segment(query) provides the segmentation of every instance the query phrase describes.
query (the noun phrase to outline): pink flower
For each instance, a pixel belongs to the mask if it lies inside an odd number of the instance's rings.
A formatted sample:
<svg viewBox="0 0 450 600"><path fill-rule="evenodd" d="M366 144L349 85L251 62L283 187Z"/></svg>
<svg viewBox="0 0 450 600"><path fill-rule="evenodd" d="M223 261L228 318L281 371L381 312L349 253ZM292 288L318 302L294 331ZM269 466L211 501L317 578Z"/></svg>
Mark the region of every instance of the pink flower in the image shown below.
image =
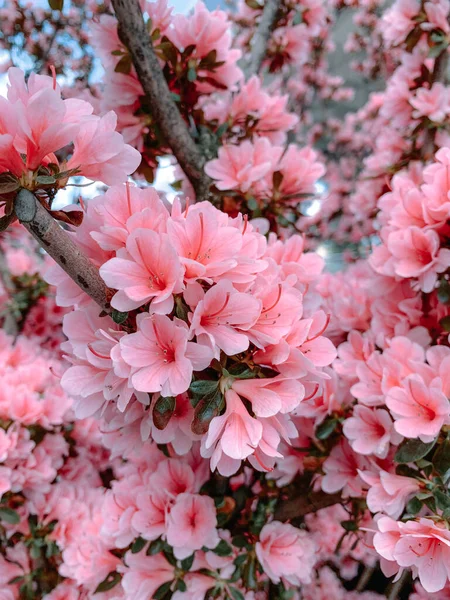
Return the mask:
<svg viewBox="0 0 450 600"><path fill-rule="evenodd" d="M127 258L114 257L103 265L99 271L108 286L118 290L111 302L112 306L117 309L123 311L134 309L150 301L153 313L168 314L173 309L173 294L182 291L182 268L177 255L166 234L159 234L154 231L139 228L128 237L126 244Z"/></svg>
<svg viewBox="0 0 450 600"><path fill-rule="evenodd" d="M152 597L156 591L162 584L173 580L174 576L174 567L169 564L162 553L152 556L148 556L143 552L135 554L127 552L125 556L125 566L122 566L120 570L124 573L121 584L128 598L135 600L147 600Z"/></svg>
<svg viewBox="0 0 450 600"><path fill-rule="evenodd" d="M419 577L421 584L427 592L436 592L443 589L450 577L450 532L442 525L426 518L421 518L417 521L412 520L404 523L392 521L387 516L378 521L379 532L375 534L373 542L376 550L386 560L395 562L401 567L412 567Z"/></svg>
<svg viewBox="0 0 450 600"><path fill-rule="evenodd" d="M168 317L161 315L144 313L138 316L138 332L122 338L120 344L122 356L126 363L135 369L131 379L133 385L138 391L149 392L159 392L164 396L175 396L184 392L189 388L194 370L202 370L208 366L212 358L211 350L205 346L188 341L188 329L181 320L171 321Z"/></svg>
<svg viewBox="0 0 450 600"><path fill-rule="evenodd" d="M393 423L387 411L383 409L372 409L358 404L354 409L351 417L345 420L343 427L344 434L349 440L354 451L360 454L367 455L373 455L384 459L387 455L391 444L399 444L403 438L394 431Z"/></svg>
<svg viewBox="0 0 450 600"><path fill-rule="evenodd" d="M256 183L274 168L282 154L282 147L272 146L266 138L259 138L253 143L246 140L239 145L224 145L219 149L218 158L207 163L205 171L210 177L216 180L216 187L221 190L237 189L245 193Z"/></svg>
<svg viewBox="0 0 450 600"><path fill-rule="evenodd" d="M400 476L380 469L379 473L375 474L370 471L360 471L361 478L370 486L367 495L367 504L370 511L374 513L382 512L393 518L397 518L401 515L405 508L406 503L410 497L420 490L419 482L411 477Z"/></svg>
<svg viewBox="0 0 450 600"><path fill-rule="evenodd" d="M167 526L167 540L170 545L174 547L175 556L180 559L190 556L195 550L199 550L204 546L211 548L216 547L220 540L216 531L217 523L216 511L213 498L196 494L187 494L185 493L178 496L170 511Z"/></svg>
<svg viewBox="0 0 450 600"><path fill-rule="evenodd" d="M287 413L291 412L296 408L303 398L305 394L304 386L298 381L294 379L286 379L282 377L278 377L271 379L251 379L243 380L237 379L232 382L231 389L251 402L253 411L257 417L268 417L273 416L278 413Z"/></svg>
<svg viewBox="0 0 450 600"><path fill-rule="evenodd" d="M325 474L321 482L322 489L327 493L334 493L341 490L344 497L356 497L361 496L364 483L359 474L361 470L368 466L368 460L354 453L346 441L342 440L338 445L334 446L329 456L325 461L323 465L323 470Z"/></svg>
<svg viewBox="0 0 450 600"><path fill-rule="evenodd" d="M417 437L424 442L430 442L436 437L443 425L450 422L450 407L448 398L442 393L441 380L437 379L433 380L430 385L426 385L421 377L416 374L411 374L404 380L401 387L394 387L390 389L386 397L386 404L393 414L395 421L394 426L397 432L408 438L413 438Z"/></svg>
<svg viewBox="0 0 450 600"><path fill-rule="evenodd" d="M420 88L416 91L415 96L410 101L411 105L416 109L413 113L413 118L419 118L424 116L429 117L430 120L436 122L442 122L450 110L448 89L441 82L435 82L430 89Z"/></svg>
<svg viewBox="0 0 450 600"><path fill-rule="evenodd" d="M256 553L264 571L273 583L279 583L282 579L295 586L311 582L313 568L316 561L316 548L314 543L309 537L307 533L289 524L274 521L265 525L261 531L259 540L255 546Z"/></svg>
<svg viewBox="0 0 450 600"><path fill-rule="evenodd" d="M401 277L409 278L413 277L418 278L422 291L429 292L433 289L437 278L437 274L446 270L450 261L450 249L441 248L438 234L432 230L423 230L413 226L406 229L390 233L387 243L388 248L394 258L394 265L395 273Z"/></svg>
<svg viewBox="0 0 450 600"><path fill-rule="evenodd" d="M219 356L219 349L223 350L229 356L245 351L249 345L249 337L245 332L250 329L259 317L261 310L261 305L259 300L249 294L237 292L227 280L221 280L218 284L209 289L198 304L191 318L191 336L196 335L198 340L213 345L216 349L216 355Z"/></svg>
<svg viewBox="0 0 450 600"><path fill-rule="evenodd" d="M116 132L117 117L112 111L101 117L92 117L84 122L79 134L74 138L74 152L67 164L67 169L77 169L83 175L89 179L102 181L108 185L113 185L123 183L129 175L135 171L141 162L141 156L139 152L125 143L122 135Z"/></svg>
<svg viewBox="0 0 450 600"><path fill-rule="evenodd" d="M253 453L261 439L263 429L261 423L250 415L237 394L232 390L227 390L226 395L226 407L225 414L212 418L202 452L203 457L211 456L211 470L218 468L219 472L225 475L230 475L236 471L241 461ZM225 460L222 467L220 462L223 455L232 461Z"/></svg>

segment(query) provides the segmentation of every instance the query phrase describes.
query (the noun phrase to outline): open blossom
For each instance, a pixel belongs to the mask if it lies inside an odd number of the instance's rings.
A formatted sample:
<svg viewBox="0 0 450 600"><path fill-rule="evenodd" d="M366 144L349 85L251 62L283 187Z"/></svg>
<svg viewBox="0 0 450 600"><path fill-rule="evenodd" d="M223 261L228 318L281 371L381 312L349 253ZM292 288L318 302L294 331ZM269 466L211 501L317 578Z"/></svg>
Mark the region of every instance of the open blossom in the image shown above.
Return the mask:
<svg viewBox="0 0 450 600"><path fill-rule="evenodd" d="M415 479L387 472L382 469L376 474L369 470L360 472L361 478L370 486L367 495L367 504L372 513L382 512L393 518L398 518L402 513L408 500L416 493L420 490L419 484Z"/></svg>
<svg viewBox="0 0 450 600"><path fill-rule="evenodd" d="M450 576L450 533L443 525L426 518L421 518L417 521L411 520L404 523L392 521L389 517L384 517L378 521L379 532L375 534L373 542L376 550L386 560L396 563L401 567L411 567L418 575L421 584L427 592L437 592L444 588Z"/></svg>
<svg viewBox="0 0 450 600"><path fill-rule="evenodd" d="M121 311L127 311L138 307L151 300L152 311L165 314L171 311L173 306L173 294L182 291L182 269L179 259L166 234L159 234L149 229L137 229L128 238L126 244L127 255L123 258L119 257L113 258L101 267L100 273L108 286L118 290L111 302L113 307Z"/></svg>
<svg viewBox="0 0 450 600"><path fill-rule="evenodd" d="M351 417L345 420L343 427L344 433L353 449L357 452L364 455L373 455L381 458L385 458L389 452L390 444L400 443L402 437L395 432L392 420L387 411L383 409L373 409L358 404L354 409Z"/></svg>
<svg viewBox="0 0 450 600"><path fill-rule="evenodd" d="M198 550L205 546L209 548L214 548L220 541L216 529L217 524L216 511L213 499L208 497L195 494L180 494L170 511L167 528L167 541L174 547L177 558L185 558L191 555L193 551Z"/></svg>
<svg viewBox="0 0 450 600"><path fill-rule="evenodd" d="M409 101L415 110L413 113L414 118L419 118L427 115L431 121L442 122L450 110L449 90L440 82L435 82L430 89L421 88L417 91L415 96Z"/></svg>
<svg viewBox="0 0 450 600"><path fill-rule="evenodd" d="M124 337L121 341L121 354L125 362L135 369L131 379L132 383L138 391L147 392L159 392L164 396L173 396L185 392L189 387L194 370L200 370L209 365L212 355L208 347L188 341L188 329L182 321L172 321L165 315L149 315L145 313L138 316L139 332Z"/></svg>
<svg viewBox="0 0 450 600"><path fill-rule="evenodd" d="M306 532L298 529L289 524L273 521L262 528L260 538L255 547L257 556L263 567L265 572L274 584L284 580L293 585L298 585L310 582L313 568L316 559L315 554L316 550L315 545Z"/></svg>
<svg viewBox="0 0 450 600"><path fill-rule="evenodd" d="M282 154L282 147L272 146L266 138L259 138L253 143L247 140L238 145L224 145L219 149L218 158L207 163L205 170L210 177L216 180L216 187L220 190L227 190L238 189L245 193L268 173L273 170Z"/></svg>
<svg viewBox="0 0 450 600"><path fill-rule="evenodd" d="M418 278L422 291L429 292L433 289L437 278L437 273L443 272L448 266L450 259L450 249L440 248L439 236L432 230L425 231L413 226L406 229L393 232L389 235L387 246L393 256L395 273L399 276L409 278Z"/></svg>
<svg viewBox="0 0 450 600"><path fill-rule="evenodd" d="M412 374L405 379L401 387L393 387L386 396L386 404L393 414L395 421L394 426L397 432L409 438L417 437L426 442L432 441L440 431L442 425L450 422L450 404L448 399L443 393L440 379L433 380L430 385L426 385L420 376L416 374Z"/></svg>

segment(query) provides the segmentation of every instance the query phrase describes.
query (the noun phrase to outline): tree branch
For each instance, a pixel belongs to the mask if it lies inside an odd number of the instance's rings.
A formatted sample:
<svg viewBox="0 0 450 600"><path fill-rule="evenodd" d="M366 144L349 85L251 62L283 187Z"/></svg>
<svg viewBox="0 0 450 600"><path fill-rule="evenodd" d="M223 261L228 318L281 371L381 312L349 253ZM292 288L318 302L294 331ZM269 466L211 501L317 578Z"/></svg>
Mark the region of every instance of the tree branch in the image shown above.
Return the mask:
<svg viewBox="0 0 450 600"><path fill-rule="evenodd" d="M312 493L296 496L285 501L281 501L275 511L275 519L282 521L290 520L294 518L302 517L309 513L315 512L319 510L341 502L342 500L340 493L332 494L326 494L323 492L312 492Z"/></svg>
<svg viewBox="0 0 450 600"><path fill-rule="evenodd" d="M37 199L33 193L25 189L21 189L15 198L14 207L15 213L21 224L29 231L42 247L83 291L89 295L99 306L103 311L110 312L109 291L99 274L97 267L84 255L68 233L62 229Z"/></svg>
<svg viewBox="0 0 450 600"><path fill-rule="evenodd" d="M113 5L119 25L119 34L122 41L128 47L140 82L151 104L152 113L174 155L193 186L198 200L208 199L211 181L204 172L203 167L205 162L201 152L190 135L187 126L180 113L174 101L152 46L150 36L145 24L138 0L112 0Z"/></svg>
<svg viewBox="0 0 450 600"><path fill-rule="evenodd" d="M266 52L268 43L275 24L276 17L280 6L280 0L266 0L264 6L260 21L252 39L252 48L250 65L249 70L249 75L259 74Z"/></svg>

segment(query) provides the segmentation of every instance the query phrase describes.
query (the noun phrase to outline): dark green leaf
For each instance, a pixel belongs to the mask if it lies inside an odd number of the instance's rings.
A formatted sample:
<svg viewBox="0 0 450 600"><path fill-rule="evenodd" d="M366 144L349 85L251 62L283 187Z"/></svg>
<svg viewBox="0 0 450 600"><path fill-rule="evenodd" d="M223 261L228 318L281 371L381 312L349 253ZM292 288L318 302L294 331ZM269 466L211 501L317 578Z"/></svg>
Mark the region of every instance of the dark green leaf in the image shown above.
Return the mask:
<svg viewBox="0 0 450 600"><path fill-rule="evenodd" d="M440 490L436 490L434 493L434 497L436 502L436 506L440 509L442 510L446 510L450 508L450 496L444 492Z"/></svg>
<svg viewBox="0 0 450 600"><path fill-rule="evenodd" d="M423 32L420 28L421 27L417 27L411 31L408 35L405 40L405 47L407 51L411 53L419 41L421 37Z"/></svg>
<svg viewBox="0 0 450 600"><path fill-rule="evenodd" d="M450 315L448 315L444 317L439 321L440 323L440 324L445 331L450 332Z"/></svg>
<svg viewBox="0 0 450 600"><path fill-rule="evenodd" d="M195 394L203 396L210 393L214 393L217 390L219 383L218 381L202 380L193 381L190 386L189 390Z"/></svg>
<svg viewBox="0 0 450 600"><path fill-rule="evenodd" d="M185 582L183 580L179 579L177 582L176 587L177 590L181 592L186 592L187 590L187 586Z"/></svg>
<svg viewBox="0 0 450 600"><path fill-rule="evenodd" d="M105 592L110 590L114 588L122 579L122 575L116 572L110 572L107 576L97 587L94 592L95 593Z"/></svg>
<svg viewBox="0 0 450 600"><path fill-rule="evenodd" d="M174 101L176 102L180 102L181 100L181 96L178 94L174 92L171 92L171 96Z"/></svg>
<svg viewBox="0 0 450 600"><path fill-rule="evenodd" d="M148 555L155 555L161 552L164 546L164 541L160 539L159 539L152 541L149 546L146 553Z"/></svg>
<svg viewBox="0 0 450 600"><path fill-rule="evenodd" d="M18 189L19 189L20 185L18 181L12 180L6 180L8 181L0 182L0 195L1 195L13 192Z"/></svg>
<svg viewBox="0 0 450 600"><path fill-rule="evenodd" d="M200 435L205 434L208 430L211 420L218 415L224 406L224 398L217 386L214 391L204 396L195 407L194 416L191 426L193 433Z"/></svg>
<svg viewBox="0 0 450 600"><path fill-rule="evenodd" d="M133 555L134 554L138 553L143 549L147 542L148 541L142 538L143 537L140 537L136 538L131 547L131 551Z"/></svg>
<svg viewBox="0 0 450 600"><path fill-rule="evenodd" d="M450 304L450 286L449 282L445 279L441 279L437 292L438 299L441 303L446 304Z"/></svg>
<svg viewBox="0 0 450 600"><path fill-rule="evenodd" d="M445 477L450 469L450 440L447 438L437 449L434 454L432 461L434 469L442 476Z"/></svg>
<svg viewBox="0 0 450 600"><path fill-rule="evenodd" d="M61 11L63 9L64 1L65 0L48 0L49 5L52 10L57 10Z"/></svg>
<svg viewBox="0 0 450 600"><path fill-rule="evenodd" d="M248 547L249 545L247 539L244 535L240 534L235 536L232 539L233 546L240 548Z"/></svg>
<svg viewBox="0 0 450 600"><path fill-rule="evenodd" d="M415 515L420 511L422 507L422 503L420 501L417 497L414 497L407 503L406 508L407 513L411 515Z"/></svg>
<svg viewBox="0 0 450 600"><path fill-rule="evenodd" d="M24 576L22 575L18 576L17 576L7 582L9 586L10 585L13 585L19 583L23 580Z"/></svg>
<svg viewBox="0 0 450 600"><path fill-rule="evenodd" d="M217 546L213 549L213 552L219 556L223 557L228 556L232 554L232 549L230 545L224 540L221 540Z"/></svg>
<svg viewBox="0 0 450 600"><path fill-rule="evenodd" d="M124 323L128 318L128 312L121 312L117 310L114 309L111 314L111 317L115 323L120 325Z"/></svg>
<svg viewBox="0 0 450 600"><path fill-rule="evenodd" d="M328 418L316 428L316 437L320 440L324 440L328 438L334 431L339 421L335 418Z"/></svg>
<svg viewBox="0 0 450 600"><path fill-rule="evenodd" d="M188 572L191 568L195 557L195 553L192 554L192 555L188 557L181 561L181 566L182 570Z"/></svg>
<svg viewBox="0 0 450 600"><path fill-rule="evenodd" d="M41 185L52 185L56 183L56 178L52 176L49 176L41 175L36 178L36 182Z"/></svg>
<svg viewBox="0 0 450 600"><path fill-rule="evenodd" d="M158 588L155 592L152 598L155 600L161 600L166 597L166 593L167 595L170 590L172 582L171 583L170 581L165 583L158 587Z"/></svg>
<svg viewBox="0 0 450 600"><path fill-rule="evenodd" d="M152 414L155 427L159 430L164 430L167 426L175 410L176 406L176 401L175 397L162 397L158 398L154 405Z"/></svg>
<svg viewBox="0 0 450 600"><path fill-rule="evenodd" d="M394 458L395 462L404 464L418 460L426 456L436 443L436 439L429 443L425 443L418 439L408 439L398 448Z"/></svg>
<svg viewBox="0 0 450 600"><path fill-rule="evenodd" d="M256 589L257 585L256 570L256 564L254 559L250 558L247 562L244 567L243 574L243 580L245 585L247 589Z"/></svg>
<svg viewBox="0 0 450 600"><path fill-rule="evenodd" d="M114 70L117 73L125 74L129 74L131 70L132 64L131 56L128 54L126 54L119 60Z"/></svg>
<svg viewBox="0 0 450 600"><path fill-rule="evenodd" d="M344 530L345 529L347 531L357 531L358 529L358 525L355 521L351 520L345 520L340 523Z"/></svg>
<svg viewBox="0 0 450 600"><path fill-rule="evenodd" d="M0 507L0 521L3 521L10 524L15 525L19 523L20 521L20 517L18 513L14 510L8 507Z"/></svg>
<svg viewBox="0 0 450 600"><path fill-rule="evenodd" d="M236 588L229 586L228 588L233 599L234 600L245 600L245 598L241 591Z"/></svg>

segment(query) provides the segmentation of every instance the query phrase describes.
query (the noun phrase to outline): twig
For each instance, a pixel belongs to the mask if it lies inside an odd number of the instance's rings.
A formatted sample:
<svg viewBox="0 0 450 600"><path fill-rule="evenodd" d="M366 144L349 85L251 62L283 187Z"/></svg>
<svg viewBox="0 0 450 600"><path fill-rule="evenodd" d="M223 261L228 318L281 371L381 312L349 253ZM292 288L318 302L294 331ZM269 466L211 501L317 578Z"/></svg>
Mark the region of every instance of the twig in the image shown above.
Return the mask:
<svg viewBox="0 0 450 600"><path fill-rule="evenodd" d="M409 576L409 571L404 571L401 576L399 580L393 584L391 588L388 596L388 600L398 600L399 596L399 595Z"/></svg>
<svg viewBox="0 0 450 600"><path fill-rule="evenodd" d="M3 250L0 247L0 278L7 293L11 294L14 289L14 285L11 276ZM7 309L4 315L3 324L2 328L6 334L15 337L17 336L19 329L15 316L11 310Z"/></svg>
<svg viewBox="0 0 450 600"><path fill-rule="evenodd" d="M376 566L366 566L363 571L358 581L355 591L360 592L362 592L366 587L373 575L376 569Z"/></svg>
<svg viewBox="0 0 450 600"><path fill-rule="evenodd" d="M174 155L193 186L198 200L208 199L210 186L212 182L204 172L203 167L205 162L201 152L190 135L187 126L180 113L174 101L154 51L149 33L146 27L138 0L112 0L113 5L119 25L119 34L122 41L128 48L141 85L150 102L152 113Z"/></svg>
<svg viewBox="0 0 450 600"><path fill-rule="evenodd" d="M83 291L89 295L106 313L111 311L108 290L95 265L84 255L68 233L62 229L32 193L25 189L23 189L17 194L14 205L15 214L23 226L29 231L42 247Z"/></svg>
<svg viewBox="0 0 450 600"><path fill-rule="evenodd" d="M249 70L249 75L258 74L261 68L266 53L267 47L275 22L278 11L280 7L280 0L266 0L262 14L257 28L252 39L252 45L251 58Z"/></svg>
<svg viewBox="0 0 450 600"><path fill-rule="evenodd" d="M301 517L309 513L315 512L323 508L329 507L342 501L340 494L326 494L323 492L314 492L309 494L307 493L304 495L291 498L285 501L281 501L275 512L275 519L282 521L290 520L291 519Z"/></svg>

